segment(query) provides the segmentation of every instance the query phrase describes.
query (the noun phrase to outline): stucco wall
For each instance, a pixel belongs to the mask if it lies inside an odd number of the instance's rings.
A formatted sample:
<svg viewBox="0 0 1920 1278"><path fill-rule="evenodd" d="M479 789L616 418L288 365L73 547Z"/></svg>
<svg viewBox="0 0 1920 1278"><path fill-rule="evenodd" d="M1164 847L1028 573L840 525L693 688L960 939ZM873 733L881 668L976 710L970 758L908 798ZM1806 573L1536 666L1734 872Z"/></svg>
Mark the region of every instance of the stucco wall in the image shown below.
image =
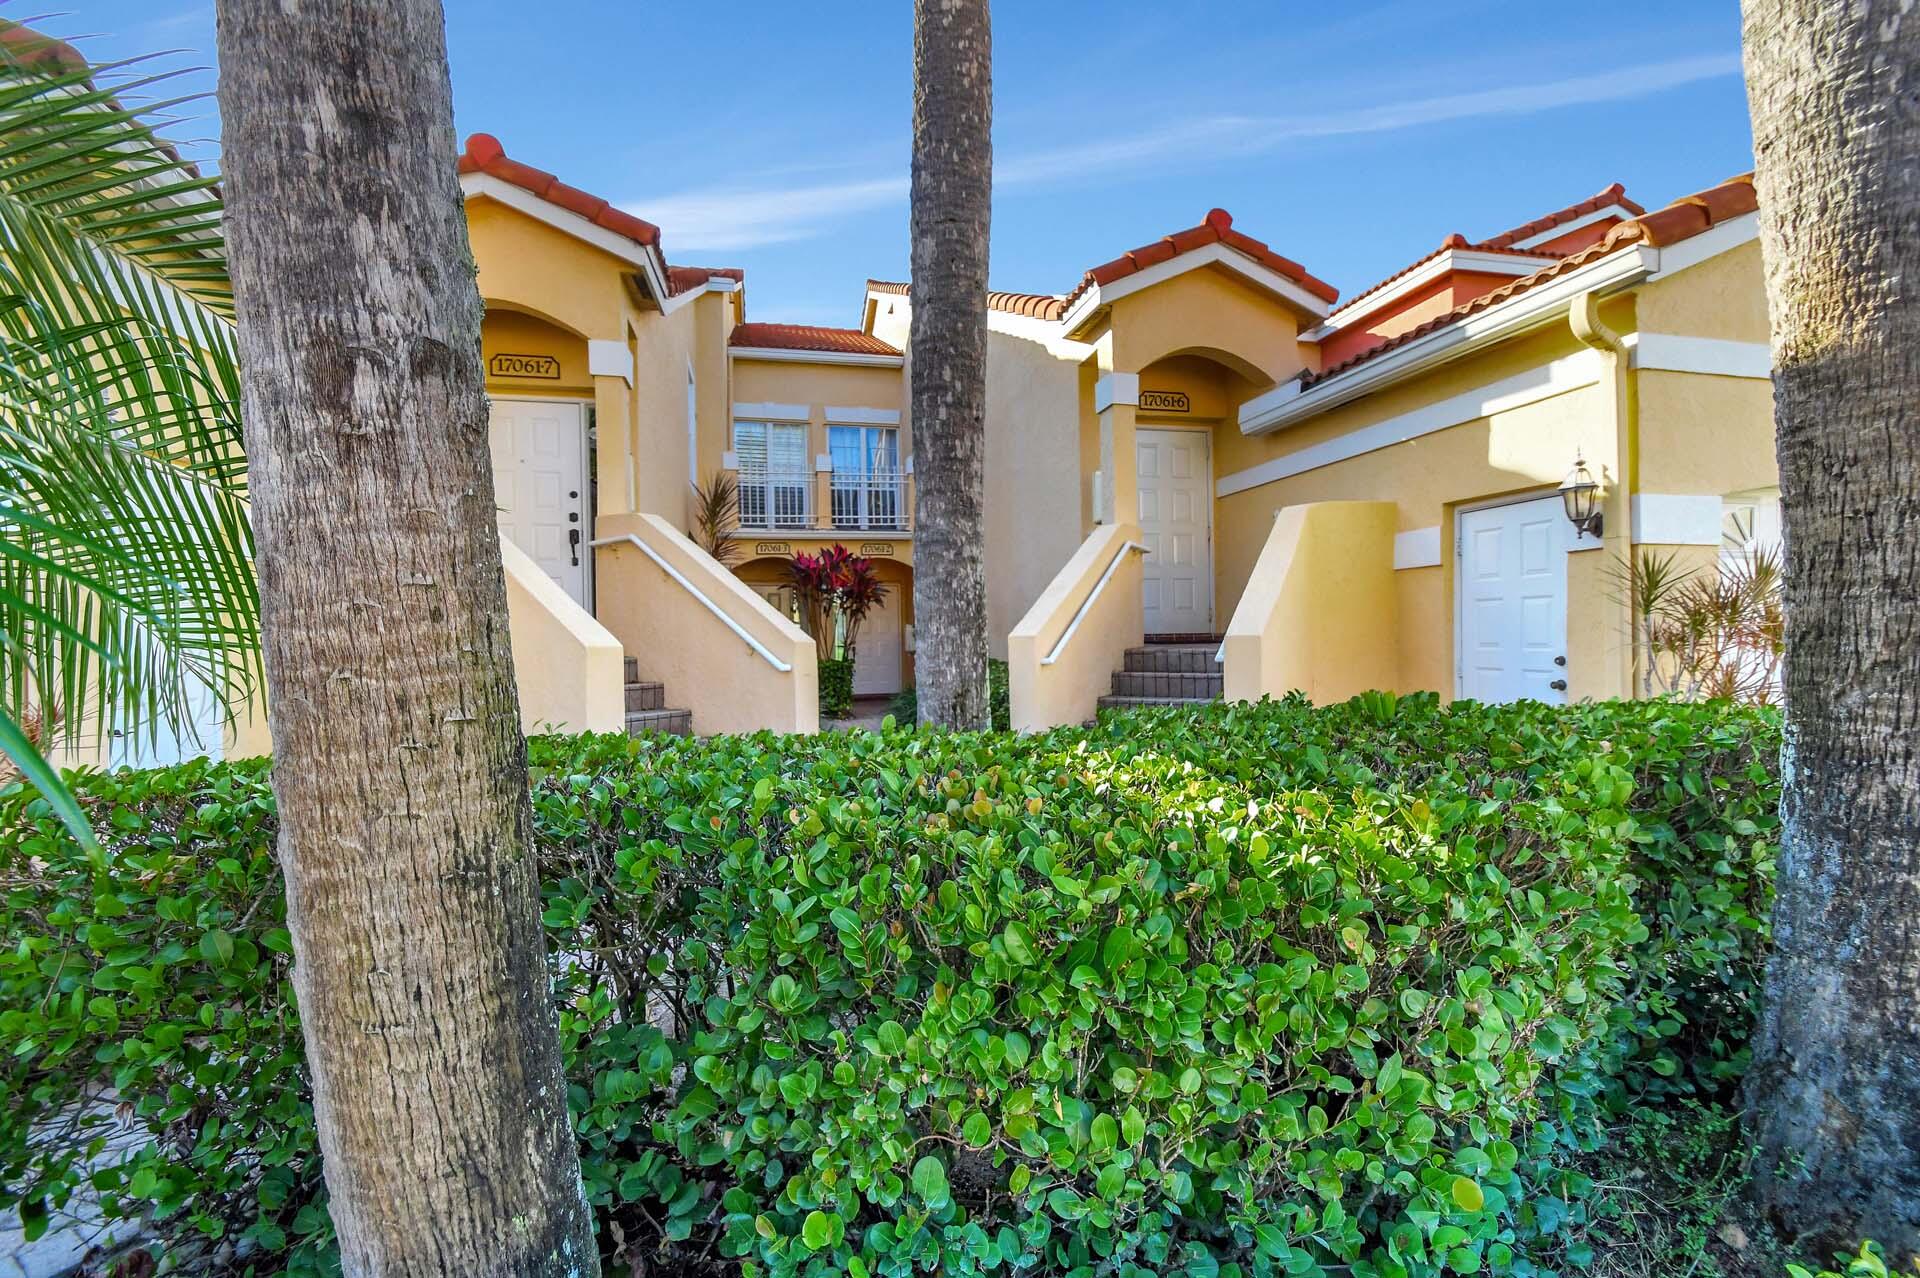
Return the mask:
<svg viewBox="0 0 1920 1278"><path fill-rule="evenodd" d="M1004 332L992 332L988 344L985 478L986 567L990 651L999 659L1007 656L1007 636L1082 541L1078 363L1055 355L1045 344Z"/></svg>

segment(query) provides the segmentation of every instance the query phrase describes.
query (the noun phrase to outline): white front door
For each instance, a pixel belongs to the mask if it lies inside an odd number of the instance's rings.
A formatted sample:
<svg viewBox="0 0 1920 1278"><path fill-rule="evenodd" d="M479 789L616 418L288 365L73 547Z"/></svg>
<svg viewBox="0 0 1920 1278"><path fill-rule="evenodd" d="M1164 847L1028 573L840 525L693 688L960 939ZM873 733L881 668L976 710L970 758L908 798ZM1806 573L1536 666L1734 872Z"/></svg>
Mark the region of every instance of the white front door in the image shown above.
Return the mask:
<svg viewBox="0 0 1920 1278"><path fill-rule="evenodd" d="M878 695L898 693L903 685L903 646L901 592L904 586L889 581L885 599L863 619L858 633L854 661L853 690L856 695Z"/></svg>
<svg viewBox="0 0 1920 1278"><path fill-rule="evenodd" d="M1456 592L1459 603L1457 695L1487 703L1529 699L1561 704L1566 703L1567 567L1568 522L1558 496L1460 513Z"/></svg>
<svg viewBox="0 0 1920 1278"><path fill-rule="evenodd" d="M1210 436L1206 431L1139 429L1136 436L1139 522L1148 552L1143 565L1144 630L1148 634L1212 634L1211 477Z"/></svg>
<svg viewBox="0 0 1920 1278"><path fill-rule="evenodd" d="M587 444L583 408L578 402L498 399L491 404L490 439L499 529L583 606L587 606L587 564L590 538L586 459Z"/></svg>

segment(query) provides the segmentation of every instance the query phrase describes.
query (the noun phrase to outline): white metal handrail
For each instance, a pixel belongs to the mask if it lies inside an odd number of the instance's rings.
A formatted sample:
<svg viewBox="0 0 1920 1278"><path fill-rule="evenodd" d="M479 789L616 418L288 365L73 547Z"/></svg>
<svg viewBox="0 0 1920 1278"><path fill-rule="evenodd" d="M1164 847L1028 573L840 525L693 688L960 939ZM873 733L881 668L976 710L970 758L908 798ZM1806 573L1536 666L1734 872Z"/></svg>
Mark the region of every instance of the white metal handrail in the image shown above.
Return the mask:
<svg viewBox="0 0 1920 1278"><path fill-rule="evenodd" d="M1098 598L1128 552L1148 552L1146 544L1129 540L1120 547L1092 590L1083 601L1068 626L1050 652L1041 661L1041 665L1050 665L1055 663L1073 636L1082 620Z"/></svg>
<svg viewBox="0 0 1920 1278"><path fill-rule="evenodd" d="M592 540L591 546L595 548L624 543L629 543L643 552L673 580L688 592L774 668L781 673L791 672L793 665L781 659L748 632L678 570L636 535L624 534L617 536Z"/></svg>

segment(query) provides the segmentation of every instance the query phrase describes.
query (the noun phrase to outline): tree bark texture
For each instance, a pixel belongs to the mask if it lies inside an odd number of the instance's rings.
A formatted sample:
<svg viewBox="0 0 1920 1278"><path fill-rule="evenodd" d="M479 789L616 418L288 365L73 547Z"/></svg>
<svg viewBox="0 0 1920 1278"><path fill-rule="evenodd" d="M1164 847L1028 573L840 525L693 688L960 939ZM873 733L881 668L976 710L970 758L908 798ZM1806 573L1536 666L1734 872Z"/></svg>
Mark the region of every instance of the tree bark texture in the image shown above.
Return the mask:
<svg viewBox="0 0 1920 1278"><path fill-rule="evenodd" d="M511 657L480 357L481 310L457 177L443 18L438 0L333 3L221 0L218 8L228 232L237 305L278 806L295 974L332 1215L349 1276L597 1275L598 1259L569 1118L545 961L525 757Z"/></svg>
<svg viewBox="0 0 1920 1278"><path fill-rule="evenodd" d="M987 0L916 0L911 226L912 314L910 341L911 401L916 490L914 594L917 698L920 721L952 728L983 729L990 726L983 520L989 241L992 175L990 15Z"/></svg>
<svg viewBox="0 0 1920 1278"><path fill-rule="evenodd" d="M1783 818L1772 958L1747 1094L1759 1154L1755 1192L1781 1227L1818 1251L1873 1236L1903 1261L1920 1249L1920 304L1920 13L1906 0L1744 0L1746 70L1755 137L1761 237L1772 320L1777 438L1783 495L1787 635Z"/></svg>

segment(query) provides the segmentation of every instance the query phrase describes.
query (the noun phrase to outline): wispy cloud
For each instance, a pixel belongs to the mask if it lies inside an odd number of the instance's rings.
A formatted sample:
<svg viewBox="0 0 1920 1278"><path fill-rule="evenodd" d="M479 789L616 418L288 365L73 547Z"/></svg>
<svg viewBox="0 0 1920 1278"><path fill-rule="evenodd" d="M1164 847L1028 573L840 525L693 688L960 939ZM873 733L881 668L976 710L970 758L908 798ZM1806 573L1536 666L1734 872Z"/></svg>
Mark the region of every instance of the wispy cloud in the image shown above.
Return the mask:
<svg viewBox="0 0 1920 1278"><path fill-rule="evenodd" d="M1731 51L1641 64L1598 74L1368 106L1293 115L1219 115L1195 118L1167 128L1002 158L995 166L995 185L1007 189L1072 180L1151 160L1176 161L1188 165L1250 156L1314 138L1395 132L1470 119L1528 115L1552 109L1630 99L1740 71L1739 56ZM863 177L843 182L794 186L741 185L693 190L630 206L632 211L666 227L674 247L686 250L736 250L814 237L848 215L896 204L908 197L909 181L905 175Z"/></svg>
<svg viewBox="0 0 1920 1278"><path fill-rule="evenodd" d="M633 212L667 228L675 247L694 250L750 248L817 235L836 217L903 201L910 191L908 177L868 177L851 181L780 188L713 188L683 193L632 206Z"/></svg>

